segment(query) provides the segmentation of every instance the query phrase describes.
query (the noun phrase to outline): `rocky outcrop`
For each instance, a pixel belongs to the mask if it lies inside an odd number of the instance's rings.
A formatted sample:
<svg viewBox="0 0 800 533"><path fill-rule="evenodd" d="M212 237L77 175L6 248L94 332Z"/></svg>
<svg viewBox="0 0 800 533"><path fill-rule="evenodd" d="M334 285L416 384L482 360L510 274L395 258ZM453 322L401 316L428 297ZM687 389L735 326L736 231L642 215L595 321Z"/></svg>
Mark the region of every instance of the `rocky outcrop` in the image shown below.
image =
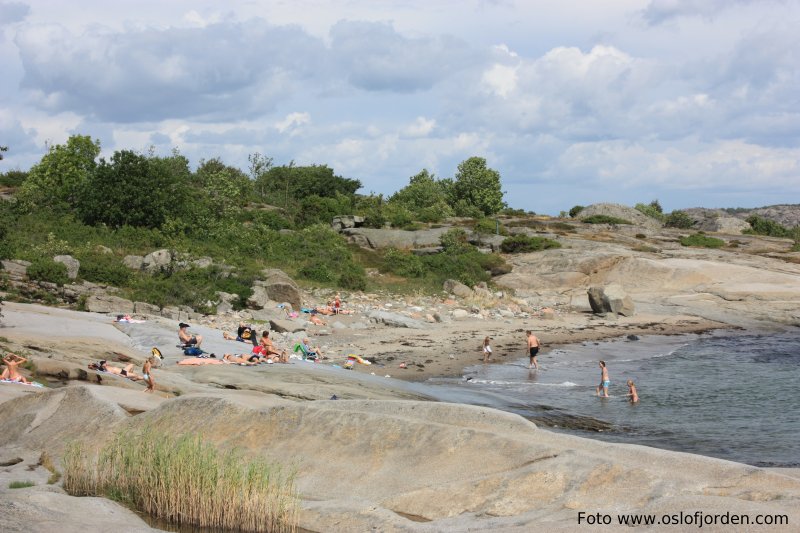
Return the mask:
<svg viewBox="0 0 800 533"><path fill-rule="evenodd" d="M335 231L339 232L345 229L361 227L364 222L364 217L355 215L343 215L341 216L337 216L332 219L331 227Z"/></svg>
<svg viewBox="0 0 800 533"><path fill-rule="evenodd" d="M386 311L376 310L368 313L367 316L372 320L376 322L381 323L387 326L400 328L425 329L429 327L428 323L400 314Z"/></svg>
<svg viewBox="0 0 800 533"><path fill-rule="evenodd" d="M135 307L132 301L111 295L105 294L93 294L86 299L86 307L87 311L93 312L117 314L131 314L135 312Z"/></svg>
<svg viewBox="0 0 800 533"><path fill-rule="evenodd" d="M590 287L588 291L589 304L595 314L615 313L625 316L633 316L635 308L634 304L631 298L626 294L621 286L617 284L611 284L603 287L598 286Z"/></svg>
<svg viewBox="0 0 800 533"><path fill-rule="evenodd" d="M626 220L635 225L654 230L660 229L662 225L659 221L645 215L639 211L633 208L619 204L605 203L593 204L583 209L578 216L580 220L597 215L602 215L614 217Z"/></svg>
<svg viewBox="0 0 800 533"><path fill-rule="evenodd" d="M434 228L416 231L410 231L394 229L355 228L345 229L341 232L351 241L361 246L376 249L388 248L407 249L438 246L442 235L451 229L447 227Z"/></svg>
<svg viewBox="0 0 800 533"><path fill-rule="evenodd" d="M128 255L123 258L123 264L128 268L134 270L142 270L144 261L144 259L142 256L134 255Z"/></svg>
<svg viewBox="0 0 800 533"><path fill-rule="evenodd" d="M70 255L58 255L53 257L53 261L58 263L65 264L67 271L67 277L72 280L77 279L80 267L80 262L76 259Z"/></svg>
<svg viewBox="0 0 800 533"><path fill-rule="evenodd" d="M142 267L147 273L153 273L167 270L173 260L173 256L170 250L164 249L157 250L148 254L143 258Z"/></svg>
<svg viewBox="0 0 800 533"><path fill-rule="evenodd" d="M282 333L295 333L300 332L305 330L305 326L301 323L287 320L276 319L269 320L270 330L275 332Z"/></svg>
<svg viewBox="0 0 800 533"><path fill-rule="evenodd" d="M611 513L650 513L659 515L700 508L706 514L734 510L740 514L786 514L791 525L800 520L800 480L746 465L641 446L613 444L542 430L518 415L480 407L441 402L359 400L298 402L228 391L161 400L157 407L143 404L144 400L158 401L139 392L115 390L115 396L108 395L112 387L80 386L57 389L9 401L0 412L0 444L47 450L58 456L70 440L85 440L98 447L123 428L149 428L174 434L201 434L204 441L223 446L236 445L249 454L284 464L302 463L295 482L303 500L298 526L311 531L361 531L574 530L577 510L588 509ZM7 530L30 530L25 513L15 505L6 507L0 521L16 520ZM242 369L199 369L196 374L218 382L220 375ZM357 460L342 461L341 449L358 450Z"/></svg>
<svg viewBox="0 0 800 533"><path fill-rule="evenodd" d="M267 306L270 302L287 302L291 304L294 309L300 309L302 305L302 294L299 288L293 280L284 272L278 269L265 269L262 273L264 279L255 281L252 287L253 294L248 298L247 302L248 306L254 309L262 309Z"/></svg>
<svg viewBox="0 0 800 533"><path fill-rule="evenodd" d="M474 291L467 286L463 284L456 280L448 279L443 284L443 290L449 293L461 298L465 298L470 297L474 295Z"/></svg>
<svg viewBox="0 0 800 533"><path fill-rule="evenodd" d="M27 275L27 269L31 264L30 262L22 260L3 260L1 261L3 269L8 276L10 280L17 281L22 281L26 279Z"/></svg>
<svg viewBox="0 0 800 533"><path fill-rule="evenodd" d="M143 302L134 302L134 312L138 314L145 314L149 315L160 316L161 312L161 308L159 306Z"/></svg>
<svg viewBox="0 0 800 533"><path fill-rule="evenodd" d="M746 230L750 229L750 224L741 219L733 217L712 217L699 222L695 228L702 231L723 233L733 235L741 235Z"/></svg>

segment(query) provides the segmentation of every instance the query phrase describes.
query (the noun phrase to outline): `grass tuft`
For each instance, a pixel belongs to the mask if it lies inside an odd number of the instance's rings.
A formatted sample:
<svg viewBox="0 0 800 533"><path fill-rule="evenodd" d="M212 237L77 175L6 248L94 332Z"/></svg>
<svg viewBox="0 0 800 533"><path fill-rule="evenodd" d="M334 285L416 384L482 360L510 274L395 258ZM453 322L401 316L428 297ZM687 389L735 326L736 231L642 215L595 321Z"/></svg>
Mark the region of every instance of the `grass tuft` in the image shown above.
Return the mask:
<svg viewBox="0 0 800 533"><path fill-rule="evenodd" d="M9 483L9 489L15 489L26 488L35 486L35 483L30 481L13 481Z"/></svg>
<svg viewBox="0 0 800 533"><path fill-rule="evenodd" d="M295 531L298 513L298 498L294 485L294 474L260 457L246 457L239 451L227 451L223 454L214 446L193 435L175 436L148 429L120 433L94 457L80 443L73 443L68 446L62 461L64 472L64 488L70 495L101 495L133 507L152 516L177 524L209 528L248 531Z"/></svg>

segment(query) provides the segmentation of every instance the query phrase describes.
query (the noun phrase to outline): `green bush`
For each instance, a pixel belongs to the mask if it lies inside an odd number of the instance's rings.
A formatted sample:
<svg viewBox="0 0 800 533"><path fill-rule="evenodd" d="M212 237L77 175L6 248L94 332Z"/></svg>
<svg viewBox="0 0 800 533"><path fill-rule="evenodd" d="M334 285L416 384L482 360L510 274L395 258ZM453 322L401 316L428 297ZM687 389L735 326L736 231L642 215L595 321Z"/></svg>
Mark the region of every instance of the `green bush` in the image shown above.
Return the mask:
<svg viewBox="0 0 800 533"><path fill-rule="evenodd" d="M0 175L0 186L13 187L20 187L28 176L28 172L17 170L10 170Z"/></svg>
<svg viewBox="0 0 800 533"><path fill-rule="evenodd" d="M299 269L298 274L303 277L310 280L326 283L330 283L336 280L336 275L328 265L315 261L305 265Z"/></svg>
<svg viewBox="0 0 800 533"><path fill-rule="evenodd" d="M628 220L616 217L605 215L592 215L592 216L581 219L582 222L590 224L601 224L624 225L630 225L633 223Z"/></svg>
<svg viewBox="0 0 800 533"><path fill-rule="evenodd" d="M127 285L131 277L132 273L117 257L111 254L95 253L80 255L77 258L80 262L79 276L86 281L110 285L118 287L123 287Z"/></svg>
<svg viewBox="0 0 800 533"><path fill-rule="evenodd" d="M580 205L574 205L569 211L569 215L572 219L573 218L577 217L578 215L585 207Z"/></svg>
<svg viewBox="0 0 800 533"><path fill-rule="evenodd" d="M791 231L777 222L763 218L757 215L752 215L745 220L750 224L751 229L746 231L746 233L776 237L791 237Z"/></svg>
<svg viewBox="0 0 800 533"><path fill-rule="evenodd" d="M499 227L499 235L508 235L509 233L507 228L503 224L498 222L496 219L486 218L480 218L473 225L473 231L480 235L492 235L496 234Z"/></svg>
<svg viewBox="0 0 800 533"><path fill-rule="evenodd" d="M403 277L416 278L424 277L427 272L427 268L421 258L409 252L402 251L390 248L383 253L383 260L388 270Z"/></svg>
<svg viewBox="0 0 800 533"><path fill-rule="evenodd" d="M51 259L45 258L34 259L27 269L27 274L30 279L34 280L54 283L61 286L69 282L67 274L67 268L64 264L56 262Z"/></svg>
<svg viewBox="0 0 800 533"><path fill-rule="evenodd" d="M647 216L659 221L659 222L663 222L665 218L661 210L661 206L657 204L657 200L650 204L637 203L634 208Z"/></svg>
<svg viewBox="0 0 800 533"><path fill-rule="evenodd" d="M343 288L348 290L365 291L367 287L366 275L361 267L354 267L342 273L339 278L338 285Z"/></svg>
<svg viewBox="0 0 800 533"><path fill-rule="evenodd" d="M468 250L473 248L468 242L467 234L462 228L453 228L444 233L440 238L440 243L445 252L452 254Z"/></svg>
<svg viewBox="0 0 800 533"><path fill-rule="evenodd" d="M698 233L692 235L683 237L680 240L681 245L689 247L719 248L725 245L725 241L717 238L711 237Z"/></svg>
<svg viewBox="0 0 800 533"><path fill-rule="evenodd" d="M665 225L668 227L682 229L687 229L691 228L694 224L694 220L687 214L683 211L677 210L669 214L665 219Z"/></svg>
<svg viewBox="0 0 800 533"><path fill-rule="evenodd" d="M530 237L523 234L519 234L507 238L501 243L501 250L505 253L525 253L539 251L547 249L560 248L561 244L556 241L542 237Z"/></svg>
<svg viewBox="0 0 800 533"><path fill-rule="evenodd" d="M457 254L443 253L422 257L423 261L431 272L433 277L440 288L442 282L446 279L455 279L469 286L473 286L482 281L487 281L491 278L484 266L484 255L490 254L483 254L473 248Z"/></svg>

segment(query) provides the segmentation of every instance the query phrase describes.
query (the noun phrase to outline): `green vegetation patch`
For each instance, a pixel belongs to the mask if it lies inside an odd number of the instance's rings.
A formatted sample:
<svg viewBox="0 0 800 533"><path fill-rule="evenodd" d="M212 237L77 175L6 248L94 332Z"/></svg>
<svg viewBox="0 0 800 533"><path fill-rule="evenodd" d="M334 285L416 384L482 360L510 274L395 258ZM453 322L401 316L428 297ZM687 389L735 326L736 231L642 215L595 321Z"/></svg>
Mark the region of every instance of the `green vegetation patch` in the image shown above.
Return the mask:
<svg viewBox="0 0 800 533"><path fill-rule="evenodd" d="M667 215L664 221L667 227L682 229L690 229L694 224L694 220L689 215L682 211L678 210Z"/></svg>
<svg viewBox="0 0 800 533"><path fill-rule="evenodd" d="M542 237L531 237L521 234L506 238L501 245L501 250L505 253L523 253L534 252L548 249L561 248L561 244L554 240Z"/></svg>
<svg viewBox="0 0 800 533"><path fill-rule="evenodd" d="M35 486L35 483L31 481L13 481L9 483L9 489L15 489L26 488Z"/></svg>
<svg viewBox="0 0 800 533"><path fill-rule="evenodd" d="M592 224L601 224L624 225L632 225L632 222L625 219L620 218L606 215L593 215L588 217L581 219L581 222Z"/></svg>
<svg viewBox="0 0 800 533"><path fill-rule="evenodd" d="M708 236L700 233L697 233L692 235L683 237L680 240L680 244L689 247L720 248L726 244L724 240Z"/></svg>
<svg viewBox="0 0 800 533"><path fill-rule="evenodd" d="M62 460L64 472L64 489L73 496L103 496L130 506L149 515L178 524L233 531L295 531L297 522L299 498L294 485L295 473L260 457L246 454L238 450L226 450L222 452L196 435L175 435L147 429L120 433L102 449L97 457L90 454L89 448L76 442L68 446Z"/></svg>

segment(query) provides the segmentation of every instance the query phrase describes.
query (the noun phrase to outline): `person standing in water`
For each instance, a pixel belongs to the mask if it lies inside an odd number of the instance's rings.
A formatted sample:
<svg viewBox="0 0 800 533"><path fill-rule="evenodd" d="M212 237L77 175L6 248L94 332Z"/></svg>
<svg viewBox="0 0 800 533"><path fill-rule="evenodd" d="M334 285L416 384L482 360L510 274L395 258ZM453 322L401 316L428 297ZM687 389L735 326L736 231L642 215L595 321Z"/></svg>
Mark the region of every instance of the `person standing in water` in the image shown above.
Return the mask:
<svg viewBox="0 0 800 533"><path fill-rule="evenodd" d="M484 363L488 362L490 358L492 353L492 349L490 345L490 337L486 336L484 340L482 350L483 348L483 354L484 358L483 361Z"/></svg>
<svg viewBox="0 0 800 533"><path fill-rule="evenodd" d="M540 342L538 338L534 335L531 330L526 331L527 339L527 346L529 354L530 361L529 368L534 368L538 371L537 355L539 351L540 347Z"/></svg>
<svg viewBox="0 0 800 533"><path fill-rule="evenodd" d="M628 380L627 382L629 393L625 396L630 398L630 403L638 403L639 399L635 385L632 380Z"/></svg>
<svg viewBox="0 0 800 533"><path fill-rule="evenodd" d="M608 398L608 388L610 384L609 376L605 361L599 360L599 365L601 369L601 380L600 384L596 389L596 394L601 397L600 391L602 387L603 392L602 397Z"/></svg>

